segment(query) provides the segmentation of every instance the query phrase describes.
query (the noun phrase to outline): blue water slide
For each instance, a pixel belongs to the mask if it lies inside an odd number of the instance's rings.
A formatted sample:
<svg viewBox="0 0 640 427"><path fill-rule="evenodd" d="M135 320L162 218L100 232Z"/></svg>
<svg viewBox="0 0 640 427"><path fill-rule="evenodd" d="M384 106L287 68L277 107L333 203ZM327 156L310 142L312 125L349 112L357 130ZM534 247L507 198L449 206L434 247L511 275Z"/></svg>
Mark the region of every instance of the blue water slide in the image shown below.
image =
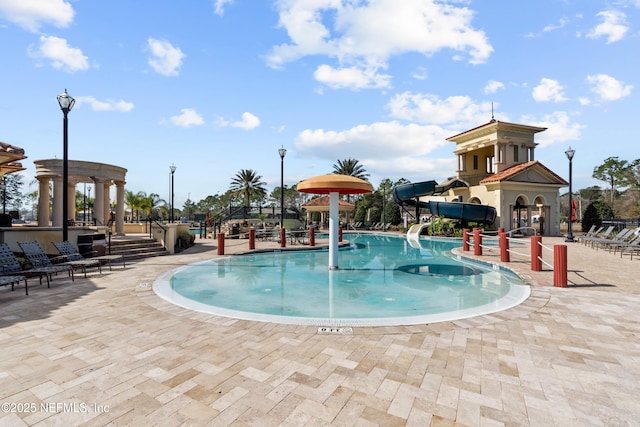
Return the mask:
<svg viewBox="0 0 640 427"><path fill-rule="evenodd" d="M451 188L460 187L463 181L458 180L454 180L443 185L439 185L434 181L429 181L399 185L393 189L393 195L394 201L401 206L414 206L418 208L422 208L429 209L432 215L459 220L463 222L475 222L487 224L491 224L495 221L497 213L495 208L491 206L471 203L433 201L423 202L419 200L419 197L443 193Z"/></svg>

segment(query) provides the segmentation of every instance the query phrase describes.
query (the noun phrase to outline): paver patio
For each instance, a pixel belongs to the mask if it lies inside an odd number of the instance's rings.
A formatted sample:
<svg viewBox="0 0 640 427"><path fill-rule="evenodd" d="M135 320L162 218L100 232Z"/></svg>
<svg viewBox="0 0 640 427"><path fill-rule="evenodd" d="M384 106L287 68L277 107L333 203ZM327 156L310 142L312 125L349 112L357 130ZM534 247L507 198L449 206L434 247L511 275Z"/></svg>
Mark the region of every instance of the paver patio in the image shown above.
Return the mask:
<svg viewBox="0 0 640 427"><path fill-rule="evenodd" d="M215 241L198 239L195 247L177 255L153 258L84 278L54 278L50 289L30 281L29 297L21 290L0 289L0 425L99 425L376 426L480 425L583 426L640 425L638 393L640 378L640 260L591 249L578 243L568 244L569 288L553 288L553 272L531 273L525 260L514 259L512 267L531 278L532 296L524 304L504 312L459 321L410 326L354 328L351 334L322 334L317 327L243 321L194 312L166 303L150 289L155 278L166 270L216 256ZM245 250L246 243L230 241L227 251ZM563 244L562 238L543 238L544 245ZM482 258L496 262L495 253Z"/></svg>

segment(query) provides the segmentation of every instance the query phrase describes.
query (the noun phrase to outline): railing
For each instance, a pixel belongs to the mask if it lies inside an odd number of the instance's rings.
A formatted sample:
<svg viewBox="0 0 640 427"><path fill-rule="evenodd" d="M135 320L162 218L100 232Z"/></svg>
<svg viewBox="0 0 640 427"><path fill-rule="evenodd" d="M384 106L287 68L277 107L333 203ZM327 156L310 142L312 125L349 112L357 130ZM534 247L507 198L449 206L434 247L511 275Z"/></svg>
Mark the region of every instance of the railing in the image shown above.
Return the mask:
<svg viewBox="0 0 640 427"><path fill-rule="evenodd" d="M166 227L156 220L149 218L148 217L149 225L149 236L152 240L153 239L153 235L152 230L154 224L159 228L163 230L164 234L163 239L163 245L164 249L167 249L166 240L166 235L168 230Z"/></svg>
<svg viewBox="0 0 640 427"><path fill-rule="evenodd" d="M509 242L512 238L501 228L498 234L498 247L500 250L500 261L509 263L511 254L517 254L531 261L531 271L542 271L542 264L544 264L554 271L554 286L559 287L567 287L568 283L567 278L567 245L554 245L553 249L542 244L542 236L536 235L530 237L530 254L520 253L512 250L509 246ZM475 256L482 256L484 247L490 250L495 250L495 245L483 245L482 241L484 237L491 239L496 239L488 234L482 234L479 228L474 228L471 234L468 229L463 229L463 251L470 251L470 239L473 244ZM543 250L552 252L554 261L552 264L543 259Z"/></svg>

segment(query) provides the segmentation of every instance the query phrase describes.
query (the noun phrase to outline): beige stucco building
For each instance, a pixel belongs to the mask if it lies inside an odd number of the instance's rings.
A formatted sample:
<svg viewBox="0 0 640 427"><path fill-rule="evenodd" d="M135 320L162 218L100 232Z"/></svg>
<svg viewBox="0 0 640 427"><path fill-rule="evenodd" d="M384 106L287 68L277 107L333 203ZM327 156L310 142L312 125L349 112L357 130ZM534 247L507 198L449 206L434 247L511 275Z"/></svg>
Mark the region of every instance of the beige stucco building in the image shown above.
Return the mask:
<svg viewBox="0 0 640 427"><path fill-rule="evenodd" d="M456 144L455 153L457 160L456 178L465 182L468 186L452 188L442 195L448 201L458 201L490 205L497 209L497 217L494 227L502 227L508 231L524 226L532 227L547 235L560 235L560 220L559 189L570 184L535 159L535 134L547 130L545 128L498 121L493 119L489 122L446 139ZM429 201L427 196L421 201Z"/></svg>

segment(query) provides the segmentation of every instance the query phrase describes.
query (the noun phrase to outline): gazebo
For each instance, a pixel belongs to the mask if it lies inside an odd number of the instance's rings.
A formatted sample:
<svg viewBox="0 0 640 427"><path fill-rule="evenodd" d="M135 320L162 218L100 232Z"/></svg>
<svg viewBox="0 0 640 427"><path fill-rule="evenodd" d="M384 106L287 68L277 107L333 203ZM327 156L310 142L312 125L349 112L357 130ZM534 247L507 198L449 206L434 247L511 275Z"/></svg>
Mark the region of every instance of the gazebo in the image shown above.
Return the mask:
<svg viewBox="0 0 640 427"><path fill-rule="evenodd" d="M329 194L324 196L318 197L311 200L301 206L306 210L307 214L307 222L311 221L310 220L310 214L314 212L321 212L321 223L325 222L327 214L329 213L330 207L330 198ZM338 212L345 212L350 213L355 211L355 204L342 200L338 200Z"/></svg>
<svg viewBox="0 0 640 427"><path fill-rule="evenodd" d="M373 192L373 186L368 182L358 178L346 175L336 174L328 174L310 178L301 182L297 186L297 190L301 192L317 194L329 194L329 270L338 269L338 234L339 212L339 195L344 194L359 194Z"/></svg>

